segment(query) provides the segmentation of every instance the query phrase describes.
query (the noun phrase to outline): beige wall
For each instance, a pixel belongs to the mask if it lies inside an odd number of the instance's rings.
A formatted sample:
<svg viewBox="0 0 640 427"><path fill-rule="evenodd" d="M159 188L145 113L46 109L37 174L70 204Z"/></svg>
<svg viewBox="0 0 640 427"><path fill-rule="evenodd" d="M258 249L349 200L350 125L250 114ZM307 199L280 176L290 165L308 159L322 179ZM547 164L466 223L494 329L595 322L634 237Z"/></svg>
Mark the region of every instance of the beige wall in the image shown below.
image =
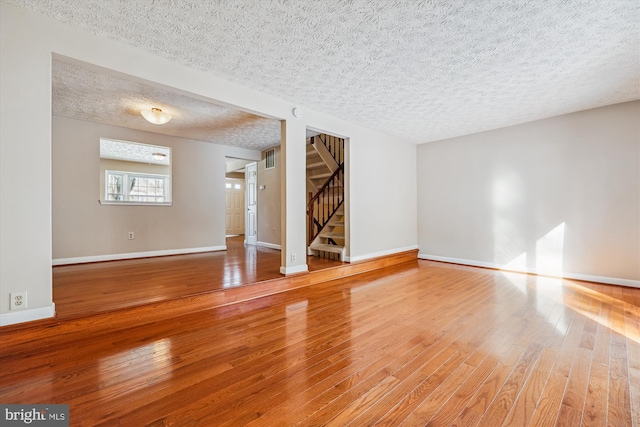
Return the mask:
<svg viewBox="0 0 640 427"><path fill-rule="evenodd" d="M53 260L61 259L144 252L220 247L225 246L225 169L224 158L229 148L218 145L54 116L52 132L52 206L53 228ZM103 205L98 203L101 188L99 141L101 137L167 146L172 148L172 206L125 206ZM127 240L128 231L135 232L135 240Z"/></svg>
<svg viewBox="0 0 640 427"><path fill-rule="evenodd" d="M347 187L347 212L352 226L347 237L351 242L349 255L357 260L416 247L416 191L415 146L400 138L379 132L300 106L305 115L300 119L293 118L291 101L268 95L228 81L211 73L192 69L133 47L103 38L43 16L0 2L0 188L0 323L16 323L53 316L51 268L52 251L51 112L51 58L56 55L89 63L237 108L282 121L281 146L282 173L281 188L282 271L288 274L306 270L306 237L305 144L307 128L349 138L347 158ZM13 313L9 307L9 292L28 291L29 309ZM402 182L406 183L401 193L393 193L392 202L378 210L380 196L371 196L371 185L381 185L379 194L388 194ZM229 157L254 159L252 150L237 150L227 153ZM379 170L387 161L395 165L389 170L390 186ZM28 198L19 186L26 178L30 185ZM379 224L395 224L378 234ZM390 208L394 203L403 206L403 210Z"/></svg>
<svg viewBox="0 0 640 427"><path fill-rule="evenodd" d="M258 242L280 246L281 242L281 164L280 147L275 147L275 167L271 169L265 169L265 152L262 153L262 158L258 165L257 171L258 175L258 187L265 186L263 190L258 189L258 212L257 216L258 222L257 232L258 232L257 238Z"/></svg>
<svg viewBox="0 0 640 427"><path fill-rule="evenodd" d="M640 275L640 100L551 118L517 126L421 145L418 149L418 227L420 254L473 261L482 265L502 267L553 274L560 270L565 273L637 281Z"/></svg>
<svg viewBox="0 0 640 427"><path fill-rule="evenodd" d="M226 174L226 178L236 179L240 179L244 180L245 178L245 174L241 172L230 172Z"/></svg>

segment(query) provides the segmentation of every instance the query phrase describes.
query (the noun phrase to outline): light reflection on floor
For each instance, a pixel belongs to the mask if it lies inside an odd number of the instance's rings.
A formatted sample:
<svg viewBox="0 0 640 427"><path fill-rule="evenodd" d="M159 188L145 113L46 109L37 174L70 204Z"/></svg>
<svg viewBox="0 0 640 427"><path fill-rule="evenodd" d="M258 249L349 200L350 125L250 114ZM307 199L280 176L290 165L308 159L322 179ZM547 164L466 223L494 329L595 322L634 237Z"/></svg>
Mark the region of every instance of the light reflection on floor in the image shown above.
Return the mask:
<svg viewBox="0 0 640 427"><path fill-rule="evenodd" d="M121 373L117 376L119 381L132 380L142 377L144 373L152 372L172 375L173 360L171 338L163 338L144 345L123 351L97 359L100 384L112 381L113 377L113 373L116 369ZM129 365L130 369L124 369L124 367ZM134 390L137 388L133 387L130 389Z"/></svg>
<svg viewBox="0 0 640 427"><path fill-rule="evenodd" d="M543 316L545 308L550 301L560 301L566 307L640 344L640 329L639 325L632 326L625 322L624 318L614 321L613 316L605 316L599 308L597 312L590 308L593 300L598 302L597 306L604 304L611 306L623 306L623 311L637 312L638 307L621 300L602 293L581 284L577 281L559 278L503 271L502 274L517 290L526 295L530 293L536 297L535 304L536 310ZM554 327L562 334L567 330L566 316L562 315ZM586 301L574 296L566 297L565 290L570 290L584 297ZM610 286L597 284L596 286Z"/></svg>

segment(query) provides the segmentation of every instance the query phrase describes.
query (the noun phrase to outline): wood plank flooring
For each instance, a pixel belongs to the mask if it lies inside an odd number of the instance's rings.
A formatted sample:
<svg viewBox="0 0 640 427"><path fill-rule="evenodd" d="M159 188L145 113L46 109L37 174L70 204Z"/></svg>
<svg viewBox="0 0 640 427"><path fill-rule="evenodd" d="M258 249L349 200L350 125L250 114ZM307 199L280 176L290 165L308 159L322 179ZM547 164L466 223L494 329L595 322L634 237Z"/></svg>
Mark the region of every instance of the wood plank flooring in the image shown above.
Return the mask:
<svg viewBox="0 0 640 427"><path fill-rule="evenodd" d="M227 237L227 250L214 252L73 265L53 267L53 299L56 304L56 319L66 319L100 313L220 290L231 289L280 277L281 252L273 249L243 244L243 236ZM332 267L343 263L310 256L308 262L310 272Z"/></svg>
<svg viewBox="0 0 640 427"><path fill-rule="evenodd" d="M74 322L19 331L21 340L12 339L0 349L0 403L68 403L73 426L369 426L450 426L640 426L640 289L628 288L421 261L415 261L368 273L321 283L234 305L169 316L158 310L155 321L137 325L134 317L126 327L98 332Z"/></svg>

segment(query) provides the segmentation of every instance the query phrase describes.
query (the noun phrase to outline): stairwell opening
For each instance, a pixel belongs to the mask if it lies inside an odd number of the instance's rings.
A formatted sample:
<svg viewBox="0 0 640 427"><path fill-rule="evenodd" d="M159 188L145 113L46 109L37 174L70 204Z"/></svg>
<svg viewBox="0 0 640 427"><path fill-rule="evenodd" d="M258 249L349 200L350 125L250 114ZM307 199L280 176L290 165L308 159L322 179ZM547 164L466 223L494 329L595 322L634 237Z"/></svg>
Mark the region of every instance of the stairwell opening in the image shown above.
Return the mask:
<svg viewBox="0 0 640 427"><path fill-rule="evenodd" d="M306 153L307 203L307 235L308 255L337 260L345 261L347 250L347 241L346 182L345 159L346 155L345 138L323 133L318 133L307 139Z"/></svg>

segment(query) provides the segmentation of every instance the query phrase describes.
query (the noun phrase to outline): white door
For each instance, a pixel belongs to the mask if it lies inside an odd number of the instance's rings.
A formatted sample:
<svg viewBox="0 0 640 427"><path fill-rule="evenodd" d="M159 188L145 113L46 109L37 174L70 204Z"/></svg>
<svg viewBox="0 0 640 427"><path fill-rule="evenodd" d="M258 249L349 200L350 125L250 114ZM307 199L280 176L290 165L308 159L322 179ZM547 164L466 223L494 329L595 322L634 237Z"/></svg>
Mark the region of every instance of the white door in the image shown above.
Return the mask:
<svg viewBox="0 0 640 427"><path fill-rule="evenodd" d="M257 245L257 163L252 163L245 166L246 196L246 206L247 212L245 226L245 240L247 244Z"/></svg>
<svg viewBox="0 0 640 427"><path fill-rule="evenodd" d="M244 188L244 181L240 179L226 179L226 235L239 235L245 233L245 209L244 205L245 201Z"/></svg>

